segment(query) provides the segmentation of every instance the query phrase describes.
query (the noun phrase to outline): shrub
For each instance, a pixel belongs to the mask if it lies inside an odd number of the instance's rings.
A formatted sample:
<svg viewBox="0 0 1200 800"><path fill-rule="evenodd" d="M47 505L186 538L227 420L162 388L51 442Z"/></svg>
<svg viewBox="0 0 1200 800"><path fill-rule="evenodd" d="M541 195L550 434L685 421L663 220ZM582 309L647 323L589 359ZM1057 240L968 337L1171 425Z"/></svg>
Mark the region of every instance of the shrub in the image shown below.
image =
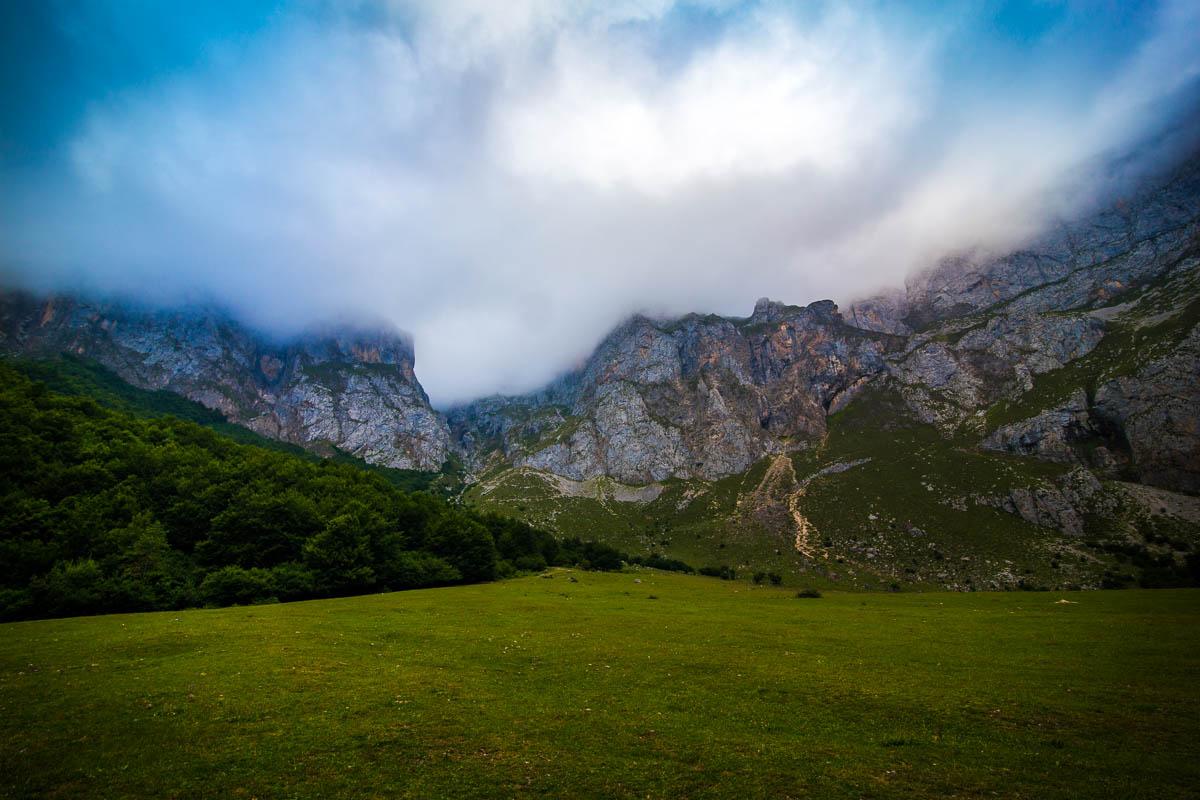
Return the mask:
<svg viewBox="0 0 1200 800"><path fill-rule="evenodd" d="M619 571L627 558L625 554L610 546L595 542L583 542L577 538L565 540L561 543L560 556L564 564L578 566L586 570L603 571Z"/></svg>
<svg viewBox="0 0 1200 800"><path fill-rule="evenodd" d="M25 589L0 589L0 620L19 619L26 615L33 605L33 598L31 592Z"/></svg>
<svg viewBox="0 0 1200 800"><path fill-rule="evenodd" d="M773 572L769 572L768 576L770 583L774 586L781 586L783 578L779 573Z"/></svg>
<svg viewBox="0 0 1200 800"><path fill-rule="evenodd" d="M519 571L530 572L540 572L545 570L547 566L547 560L539 553L529 555L519 556L512 563L515 569Z"/></svg>
<svg viewBox="0 0 1200 800"><path fill-rule="evenodd" d="M463 579L472 582L496 579L498 554L492 535L483 524L462 513L449 512L432 527L429 539L433 551L461 573Z"/></svg>
<svg viewBox="0 0 1200 800"><path fill-rule="evenodd" d="M682 561L665 557L656 553L652 553L648 556L644 557L634 557L627 559L629 562L656 569L691 574L696 572L691 566Z"/></svg>
<svg viewBox="0 0 1200 800"><path fill-rule="evenodd" d="M318 590L324 593L335 593L370 587L375 583L369 532L363 517L367 515L366 508L361 508L336 516L327 523L322 531L305 542L302 551L304 562L316 577Z"/></svg>
<svg viewBox="0 0 1200 800"><path fill-rule="evenodd" d="M753 574L752 579L755 585L761 585L765 581L767 577L766 573L762 571L758 571Z"/></svg>
<svg viewBox="0 0 1200 800"><path fill-rule="evenodd" d="M200 588L201 599L207 604L217 606L254 603L269 600L275 597L273 582L269 570L258 568L245 569L237 566L227 566L208 574L202 582Z"/></svg>
<svg viewBox="0 0 1200 800"><path fill-rule="evenodd" d="M401 554L393 565L395 578L391 588L418 588L451 584L461 582L463 578L462 573L443 559L433 554L421 551L409 551Z"/></svg>
<svg viewBox="0 0 1200 800"><path fill-rule="evenodd" d="M736 579L736 570L730 566L712 566L702 567L699 571L700 574L711 577L716 577L725 580L732 580Z"/></svg>
<svg viewBox="0 0 1200 800"><path fill-rule="evenodd" d="M796 592L795 597L803 599L814 599L822 597L822 593L818 590L814 588L806 588Z"/></svg>
<svg viewBox="0 0 1200 800"><path fill-rule="evenodd" d="M312 597L317 593L317 580L312 571L300 564L291 562L278 565L270 570L270 578L275 591L275 595L281 600L294 600Z"/></svg>
<svg viewBox="0 0 1200 800"><path fill-rule="evenodd" d="M91 558L58 563L35 587L35 592L41 596L42 604L51 614L66 615L95 613L103 609L103 575L97 562Z"/></svg>

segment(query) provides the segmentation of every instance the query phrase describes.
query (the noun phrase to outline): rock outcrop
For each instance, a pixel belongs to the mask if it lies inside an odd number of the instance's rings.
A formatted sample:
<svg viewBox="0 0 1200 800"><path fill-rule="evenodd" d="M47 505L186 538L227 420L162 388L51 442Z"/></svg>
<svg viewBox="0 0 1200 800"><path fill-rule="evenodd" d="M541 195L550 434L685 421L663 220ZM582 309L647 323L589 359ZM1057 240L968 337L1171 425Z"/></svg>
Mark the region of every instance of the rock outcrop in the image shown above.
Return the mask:
<svg viewBox="0 0 1200 800"><path fill-rule="evenodd" d="M250 330L215 310L162 311L138 310L128 306L88 303L60 296L42 300L13 292L0 294L0 350L27 355L51 355L64 352L93 359L142 388L170 390L222 412L229 419L271 437L309 447L335 447L374 463L397 468L439 469L449 453L449 433L444 420L431 406L413 371L415 355L410 341L398 332L335 330L278 342Z"/></svg>
<svg viewBox="0 0 1200 800"><path fill-rule="evenodd" d="M1078 455L1073 443L1088 439L1097 433L1091 414L1086 393L1083 389L1076 389L1064 403L1028 419L999 427L983 441L983 448L1036 457L1050 461L1069 463L1078 460Z"/></svg>
<svg viewBox="0 0 1200 800"><path fill-rule="evenodd" d="M1004 397L1018 395L1032 388L1035 376L1051 372L1091 352L1104 335L1104 321L1086 314L1058 315L1001 314L966 330L936 336L921 334L911 337L904 352L888 360L890 373L897 379L904 397L918 418L950 432L979 410Z"/></svg>
<svg viewBox="0 0 1200 800"><path fill-rule="evenodd" d="M1200 325L1193 327L1184 342L1169 355L1145 366L1134 375L1119 377L1104 383L1096 392L1095 413L1102 420L1120 429L1130 448L1142 481L1149 484L1200 493Z"/></svg>
<svg viewBox="0 0 1200 800"><path fill-rule="evenodd" d="M475 454L479 463L496 454L518 465L538 468L579 481L605 474L627 483L646 483L674 477L712 479L743 471L761 457L807 446L825 434L825 416L859 388L863 380L884 370L884 354L900 345L899 338L847 326L833 302L824 301L802 308L762 299L747 319L693 315L672 321L635 316L605 339L582 369L563 380L553 392L539 397L486 400L451 412L451 424L465 450L479 442L493 442L492 448Z"/></svg>
<svg viewBox="0 0 1200 800"><path fill-rule="evenodd" d="M1094 213L1060 224L1018 251L991 257L968 254L944 259L933 268L908 279L903 302L891 306L891 324L905 324L917 331L936 322L1003 305L1011 312L1030 313L1067 310L1106 304L1114 297L1171 269L1176 258L1195 241L1200 218L1200 159L1191 158L1160 182L1152 181L1135 192ZM872 310L878 310L877 300L867 301Z"/></svg>
<svg viewBox="0 0 1200 800"><path fill-rule="evenodd" d="M1071 536L1081 536L1084 532L1084 513L1100 511L1094 501L1101 493L1101 484L1089 470L1078 467L1057 481L1013 489L1007 497L990 500L991 504L1017 515L1032 524L1059 530Z"/></svg>

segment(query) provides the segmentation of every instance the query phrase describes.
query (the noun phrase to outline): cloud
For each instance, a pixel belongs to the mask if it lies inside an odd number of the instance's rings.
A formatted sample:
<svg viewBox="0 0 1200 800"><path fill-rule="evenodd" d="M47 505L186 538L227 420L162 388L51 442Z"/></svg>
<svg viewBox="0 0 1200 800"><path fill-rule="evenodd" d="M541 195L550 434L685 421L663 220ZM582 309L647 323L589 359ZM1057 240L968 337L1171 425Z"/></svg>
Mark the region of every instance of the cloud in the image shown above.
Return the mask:
<svg viewBox="0 0 1200 800"><path fill-rule="evenodd" d="M1142 37L1099 78L1049 80L1061 61L1042 55L1015 89L989 85L1004 57L982 70L959 63L964 38L981 35L971 16L913 19L866 5L828 3L797 12L786 5L711 3L432 0L307 6L279 17L274 26L199 66L105 95L93 104L55 162L9 186L0 205L0 251L12 276L31 286L135 295L163 303L204 296L226 304L249 322L285 333L345 315L386 319L415 334L420 378L436 402L451 403L491 392L532 390L586 355L608 328L633 311L745 313L763 293L801 303L830 296L842 301L891 283L950 250L1011 246L1074 206L1064 188L1079 186L1080 169L1151 134L1197 78L1194 7L1167 3Z"/></svg>

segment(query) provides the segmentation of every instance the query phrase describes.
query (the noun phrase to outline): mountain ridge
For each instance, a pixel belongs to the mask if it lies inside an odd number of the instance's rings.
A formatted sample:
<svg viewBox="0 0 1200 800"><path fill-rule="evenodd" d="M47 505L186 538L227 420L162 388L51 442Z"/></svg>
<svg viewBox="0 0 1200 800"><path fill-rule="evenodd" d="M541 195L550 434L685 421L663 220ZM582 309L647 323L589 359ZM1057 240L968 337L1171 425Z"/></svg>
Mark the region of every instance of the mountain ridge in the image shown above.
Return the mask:
<svg viewBox="0 0 1200 800"><path fill-rule="evenodd" d="M1140 570L1169 570L1194 549L1200 524L1181 493L1200 493L1200 194L1200 159L1192 159L1161 183L1048 233L1019 251L996 258L948 258L889 294L839 307L828 299L800 307L762 298L748 317L691 314L665 319L636 314L612 330L578 367L526 396L491 396L438 413L415 376L412 340L394 331L331 330L277 342L213 310L144 311L68 298L42 299L14 292L0 294L0 350L23 355L84 354L139 386L182 393L265 435L321 451L332 447L384 466L436 470L451 459L465 466L465 501L571 535L584 533L637 553L661 553L693 563L718 560L855 582L1001 588L1022 585L1118 585L1129 580L1118 554L1134 551Z"/></svg>
<svg viewBox="0 0 1200 800"><path fill-rule="evenodd" d="M138 387L173 391L224 413L228 419L270 437L316 449L331 445L371 462L394 468L438 470L450 455L448 430L414 375L415 355L410 337L395 331L341 329L308 333L281 342L260 334L217 309L146 310L110 303L96 303L65 296L39 298L24 292L0 292L0 350L27 355L55 355L61 351L92 358Z"/></svg>

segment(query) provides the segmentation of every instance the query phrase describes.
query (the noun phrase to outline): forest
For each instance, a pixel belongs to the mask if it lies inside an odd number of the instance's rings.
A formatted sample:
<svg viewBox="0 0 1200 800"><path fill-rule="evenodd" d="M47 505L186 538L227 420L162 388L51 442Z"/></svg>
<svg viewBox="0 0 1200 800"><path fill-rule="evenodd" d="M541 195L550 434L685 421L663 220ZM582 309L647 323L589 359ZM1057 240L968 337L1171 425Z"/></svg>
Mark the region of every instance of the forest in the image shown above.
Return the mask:
<svg viewBox="0 0 1200 800"><path fill-rule="evenodd" d="M624 555L599 543L565 540L513 519L474 512L434 492L404 488L404 484L427 484L341 459L320 459L287 449L243 443L181 414L207 421L194 404L124 386L110 374L105 385L77 361L0 363L0 618L13 619L282 601L485 581L561 563L599 569L620 568ZM172 413L154 411L154 404L165 404Z"/></svg>

